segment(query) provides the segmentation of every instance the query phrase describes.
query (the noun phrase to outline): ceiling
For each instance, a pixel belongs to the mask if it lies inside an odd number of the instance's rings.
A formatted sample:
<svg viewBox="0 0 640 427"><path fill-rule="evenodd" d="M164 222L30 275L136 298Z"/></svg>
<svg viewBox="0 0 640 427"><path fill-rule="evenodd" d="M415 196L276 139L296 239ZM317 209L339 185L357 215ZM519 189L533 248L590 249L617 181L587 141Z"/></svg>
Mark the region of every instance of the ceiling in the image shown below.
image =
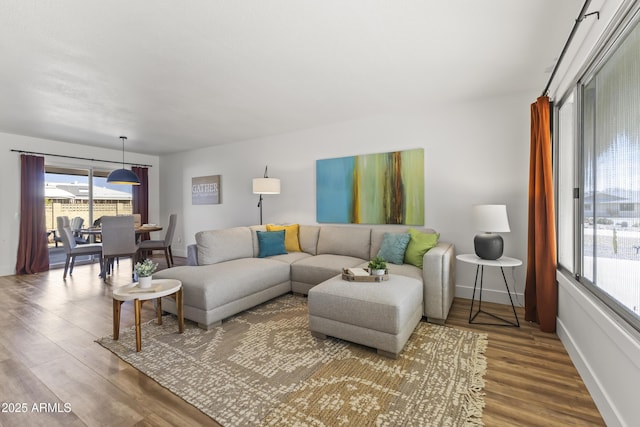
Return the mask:
<svg viewBox="0 0 640 427"><path fill-rule="evenodd" d="M127 151L157 155L272 135L375 115L422 110L436 103L458 102L527 91L541 93L584 1L580 0L251 0L135 0L3 0L0 7L0 132L17 134L116 149L121 148L120 134L128 136Z"/></svg>

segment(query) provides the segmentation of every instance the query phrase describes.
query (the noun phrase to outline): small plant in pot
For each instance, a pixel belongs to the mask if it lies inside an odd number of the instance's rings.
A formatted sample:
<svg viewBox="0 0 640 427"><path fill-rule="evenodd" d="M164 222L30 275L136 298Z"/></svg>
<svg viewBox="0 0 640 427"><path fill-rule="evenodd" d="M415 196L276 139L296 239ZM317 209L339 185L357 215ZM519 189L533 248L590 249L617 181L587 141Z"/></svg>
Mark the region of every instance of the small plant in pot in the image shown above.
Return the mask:
<svg viewBox="0 0 640 427"><path fill-rule="evenodd" d="M146 259L141 262L137 262L134 267L134 269L138 277L138 283L140 288L147 288L151 286L152 274L156 271L158 264L149 259Z"/></svg>
<svg viewBox="0 0 640 427"><path fill-rule="evenodd" d="M385 259L379 256L375 256L369 263L368 266L370 275L385 275L387 266Z"/></svg>

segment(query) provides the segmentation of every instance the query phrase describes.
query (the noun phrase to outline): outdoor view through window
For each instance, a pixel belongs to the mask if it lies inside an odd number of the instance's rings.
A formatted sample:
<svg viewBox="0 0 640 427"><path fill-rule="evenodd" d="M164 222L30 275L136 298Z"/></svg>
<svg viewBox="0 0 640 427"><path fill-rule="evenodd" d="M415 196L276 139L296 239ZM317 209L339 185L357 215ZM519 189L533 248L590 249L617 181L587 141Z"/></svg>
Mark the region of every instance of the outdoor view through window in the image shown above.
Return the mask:
<svg viewBox="0 0 640 427"><path fill-rule="evenodd" d="M132 189L130 185L114 185L106 183L106 173L101 174L95 173L92 180L92 186L89 185L89 171L70 170L69 173L55 173L49 172L45 173L45 206L46 226L49 231L48 238L50 248L58 247L59 241L56 241L57 216L67 216L70 220L77 218L74 224L81 223L82 228L90 227L103 216L110 215L132 214ZM56 257L50 256L51 262L55 264ZM76 232L81 239L83 237L80 232Z"/></svg>
<svg viewBox="0 0 640 427"><path fill-rule="evenodd" d="M582 118L583 150L582 163L583 183L582 276L612 297L638 317L640 313L640 72L640 27L636 26L603 65L583 88Z"/></svg>

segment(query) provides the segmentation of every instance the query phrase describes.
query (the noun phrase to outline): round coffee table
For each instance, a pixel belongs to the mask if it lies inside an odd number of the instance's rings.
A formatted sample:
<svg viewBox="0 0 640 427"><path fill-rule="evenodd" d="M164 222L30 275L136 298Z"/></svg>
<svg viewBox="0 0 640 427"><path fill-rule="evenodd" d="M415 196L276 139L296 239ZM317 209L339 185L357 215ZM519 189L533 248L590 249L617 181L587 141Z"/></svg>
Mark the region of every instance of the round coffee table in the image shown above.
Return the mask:
<svg viewBox="0 0 640 427"><path fill-rule="evenodd" d="M150 300L156 300L157 324L162 325L162 318L161 297L170 296L175 299L180 333L184 333L183 300L183 290L181 281L172 279L153 279L150 288L139 288L137 282L129 285L113 289L113 339L118 341L120 323L121 305L126 301L134 301L136 340L136 350L138 353L141 349L141 307L144 302Z"/></svg>

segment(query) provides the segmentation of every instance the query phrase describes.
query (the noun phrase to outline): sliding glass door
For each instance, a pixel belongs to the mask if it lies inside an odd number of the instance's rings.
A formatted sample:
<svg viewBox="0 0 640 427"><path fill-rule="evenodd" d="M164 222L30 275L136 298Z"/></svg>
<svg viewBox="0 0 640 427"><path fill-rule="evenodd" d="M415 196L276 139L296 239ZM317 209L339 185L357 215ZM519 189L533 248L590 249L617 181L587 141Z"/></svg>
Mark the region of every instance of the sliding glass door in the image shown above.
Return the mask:
<svg viewBox="0 0 640 427"><path fill-rule="evenodd" d="M64 263L64 251L61 247L61 242L57 233L57 216L66 216L71 220L75 218L74 224L80 224L80 228L87 228L98 224L101 217L107 215L119 215L132 214L132 195L131 186L115 185L107 184L106 179L108 172L89 169L67 168L52 166L45 166L45 212L47 228L49 232L49 247L58 249L50 252L51 267ZM86 241L90 241L89 236L78 233L78 242L82 244Z"/></svg>

